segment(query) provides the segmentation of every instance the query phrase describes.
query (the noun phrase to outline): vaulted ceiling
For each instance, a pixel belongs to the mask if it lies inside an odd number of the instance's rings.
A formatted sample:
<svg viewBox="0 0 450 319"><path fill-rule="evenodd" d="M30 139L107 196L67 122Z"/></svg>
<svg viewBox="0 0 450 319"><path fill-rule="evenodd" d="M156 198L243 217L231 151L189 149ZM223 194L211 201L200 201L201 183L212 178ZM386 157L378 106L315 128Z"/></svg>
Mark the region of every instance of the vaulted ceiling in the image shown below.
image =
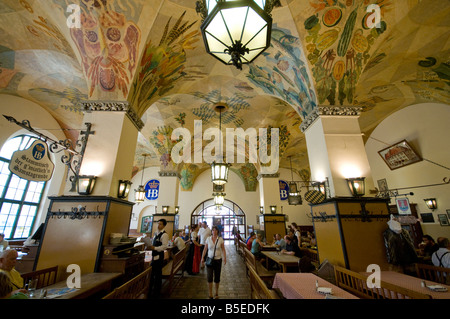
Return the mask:
<svg viewBox="0 0 450 319"><path fill-rule="evenodd" d="M280 166L290 168L290 159L294 168L307 180L309 167L304 135L298 126L319 105L357 105L363 107L359 125L366 136L388 115L411 104L426 102L450 103L449 83L450 77L450 1L434 0L285 0L272 13L274 23L270 48L249 65L240 70L223 64L206 53L200 31L201 20L195 9L195 0L0 0L0 94L12 94L34 101L49 111L63 128L80 128L83 116L80 107L80 100L128 101L146 125L139 134L134 167L141 168L143 152L152 155L146 166L160 166L162 170L176 170L180 173L183 189L190 189L199 173L207 167L205 163L175 165L169 155L174 142L170 137L173 130L182 126L194 133L194 121L202 120L202 130L219 125L219 114L213 110L216 103L226 103L229 107L222 115L222 128L280 128L281 160ZM233 169L252 190L259 166L247 164L233 165ZM370 28L370 15L365 11L370 4L378 4L382 20L377 27ZM81 28L70 27L74 11L66 9L73 4L80 5ZM77 139L76 131L67 131L70 138Z"/></svg>

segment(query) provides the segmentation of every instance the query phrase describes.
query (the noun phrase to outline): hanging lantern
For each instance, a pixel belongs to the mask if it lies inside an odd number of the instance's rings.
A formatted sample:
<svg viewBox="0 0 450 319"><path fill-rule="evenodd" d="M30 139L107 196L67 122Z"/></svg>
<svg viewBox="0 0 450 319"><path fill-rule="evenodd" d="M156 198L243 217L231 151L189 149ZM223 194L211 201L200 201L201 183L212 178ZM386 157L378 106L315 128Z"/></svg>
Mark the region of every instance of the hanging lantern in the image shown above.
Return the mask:
<svg viewBox="0 0 450 319"><path fill-rule="evenodd" d="M145 198L145 188L143 184L143 179L144 173L146 156L149 154L143 154L144 158L144 161L142 169L141 183L137 190L135 190L135 202L139 203L144 202Z"/></svg>
<svg viewBox="0 0 450 319"><path fill-rule="evenodd" d="M214 204L217 206L222 206L224 204L224 200L225 194L223 193L213 193L214 199Z"/></svg>
<svg viewBox="0 0 450 319"><path fill-rule="evenodd" d="M197 12L201 14L203 19L201 30L206 50L210 54L222 62L228 65L233 65L239 69L242 69L242 64L247 64L251 62L270 46L272 23L271 10L276 6L281 6L280 0L201 0L197 2Z"/></svg>

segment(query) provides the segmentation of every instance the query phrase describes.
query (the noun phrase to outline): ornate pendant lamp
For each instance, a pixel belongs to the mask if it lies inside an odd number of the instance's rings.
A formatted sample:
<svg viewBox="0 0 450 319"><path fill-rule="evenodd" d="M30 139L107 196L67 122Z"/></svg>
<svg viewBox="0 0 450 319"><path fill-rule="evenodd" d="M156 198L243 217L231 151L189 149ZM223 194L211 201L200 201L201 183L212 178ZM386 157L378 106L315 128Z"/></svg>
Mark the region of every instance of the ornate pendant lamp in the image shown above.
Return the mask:
<svg viewBox="0 0 450 319"><path fill-rule="evenodd" d="M214 199L214 204L217 206L222 206L224 203L225 194L223 193L213 193Z"/></svg>
<svg viewBox="0 0 450 319"><path fill-rule="evenodd" d="M223 185L227 182L228 178L228 173L230 164L224 162L223 159L223 155L222 158L219 162L213 161L211 164L211 170L212 182L217 185ZM222 142L221 131L221 118L222 110L226 107L222 104L218 104L215 109L219 111L220 122L219 127L219 153L221 156L221 146Z"/></svg>
<svg viewBox="0 0 450 319"><path fill-rule="evenodd" d="M289 181L289 186L288 201L289 205L301 205L302 203L302 199L300 193L300 192L297 187L297 183L293 180L293 175L292 166L291 157L289 157L290 159L291 179L292 180L290 183Z"/></svg>
<svg viewBox="0 0 450 319"><path fill-rule="evenodd" d="M201 30L206 49L206 51L222 62L228 65L233 65L242 70L242 64L247 64L251 62L260 54L270 46L272 23L271 10L276 6L281 6L280 0L200 0L196 2L196 9L197 13L201 14L203 21L201 26Z"/></svg>
<svg viewBox="0 0 450 319"><path fill-rule="evenodd" d="M141 182L137 190L135 190L135 202L140 203L144 201L145 197L145 189L143 183L143 179L145 166L145 162L147 154L143 154L144 158L144 162L142 170Z"/></svg>

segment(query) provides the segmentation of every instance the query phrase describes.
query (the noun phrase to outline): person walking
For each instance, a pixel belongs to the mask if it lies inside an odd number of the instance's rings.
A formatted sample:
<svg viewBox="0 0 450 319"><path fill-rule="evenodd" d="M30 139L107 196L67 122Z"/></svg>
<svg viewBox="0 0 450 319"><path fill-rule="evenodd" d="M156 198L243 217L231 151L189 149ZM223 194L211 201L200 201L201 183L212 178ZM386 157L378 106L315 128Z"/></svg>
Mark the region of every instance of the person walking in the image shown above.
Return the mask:
<svg viewBox="0 0 450 319"><path fill-rule="evenodd" d="M210 299L219 299L218 292L220 283L220 279L222 266L226 264L226 253L223 238L219 236L220 232L218 226L212 226L212 235L207 238L203 252L202 257L202 265L205 265L205 254L207 257L207 279ZM215 295L213 298L213 281L215 284ZM208 260L211 259L211 262Z"/></svg>
<svg viewBox="0 0 450 319"><path fill-rule="evenodd" d="M208 226L206 221L203 221L202 223L201 230L199 230L199 239L201 247L200 248L202 257L203 256L204 256L203 252L205 248L207 238L211 236L211 230ZM204 268L203 262L201 268ZM202 260L203 261L204 261L203 257Z"/></svg>

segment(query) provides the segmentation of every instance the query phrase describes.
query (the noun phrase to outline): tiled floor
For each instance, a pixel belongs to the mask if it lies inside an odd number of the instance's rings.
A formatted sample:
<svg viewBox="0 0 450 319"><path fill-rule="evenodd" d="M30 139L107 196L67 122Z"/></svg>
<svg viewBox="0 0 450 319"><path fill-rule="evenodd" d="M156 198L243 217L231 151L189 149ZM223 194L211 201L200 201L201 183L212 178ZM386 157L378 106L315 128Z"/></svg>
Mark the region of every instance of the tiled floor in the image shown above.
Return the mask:
<svg viewBox="0 0 450 319"><path fill-rule="evenodd" d="M250 299L250 284L246 274L246 268L242 257L237 252L233 241L226 241L225 246L227 257L227 264L222 267L220 288L219 289L219 299ZM208 286L206 278L206 268L203 268L198 275L189 275L185 272L183 277L178 284L168 299L209 299Z"/></svg>

